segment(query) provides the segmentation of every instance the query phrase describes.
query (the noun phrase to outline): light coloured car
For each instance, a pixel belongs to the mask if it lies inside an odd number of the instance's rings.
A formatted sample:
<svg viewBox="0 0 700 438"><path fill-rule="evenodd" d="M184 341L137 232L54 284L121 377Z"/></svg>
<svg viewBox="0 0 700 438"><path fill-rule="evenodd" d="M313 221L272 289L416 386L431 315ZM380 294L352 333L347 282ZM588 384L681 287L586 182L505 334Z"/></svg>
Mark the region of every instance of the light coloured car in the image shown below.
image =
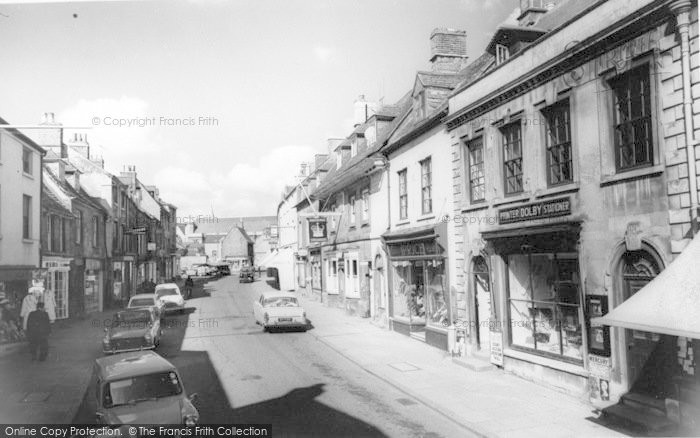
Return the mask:
<svg viewBox="0 0 700 438"><path fill-rule="evenodd" d="M151 351L144 351L119 354L98 359L95 363L94 372L97 405L96 416L99 424L165 424L193 426L199 422L199 412L193 404L197 394L187 395L178 371L174 365L159 355Z"/></svg>
<svg viewBox="0 0 700 438"><path fill-rule="evenodd" d="M275 291L269 291L261 294L258 300L254 302L254 315L256 323L262 325L264 330L293 328L305 331L308 329L308 321L306 317L306 313L300 305L296 296L291 293Z"/></svg>
<svg viewBox="0 0 700 438"><path fill-rule="evenodd" d="M128 309L117 312L114 316L109 327L105 329L105 335L102 342L102 346L104 354L111 354L123 352L140 350L155 349L159 346L162 334L160 320L153 307L141 307L143 308Z"/></svg>
<svg viewBox="0 0 700 438"><path fill-rule="evenodd" d="M155 290L155 294L163 303L163 309L165 313L172 312L183 312L185 307L185 300L177 284L173 283L165 283L163 284L156 285Z"/></svg>
<svg viewBox="0 0 700 438"><path fill-rule="evenodd" d="M156 313L159 318L162 318L164 315L163 309L164 305L163 301L159 299L155 293L149 293L147 294L138 294L131 297L128 303L127 308L131 309L134 308L147 308L151 307L155 309Z"/></svg>

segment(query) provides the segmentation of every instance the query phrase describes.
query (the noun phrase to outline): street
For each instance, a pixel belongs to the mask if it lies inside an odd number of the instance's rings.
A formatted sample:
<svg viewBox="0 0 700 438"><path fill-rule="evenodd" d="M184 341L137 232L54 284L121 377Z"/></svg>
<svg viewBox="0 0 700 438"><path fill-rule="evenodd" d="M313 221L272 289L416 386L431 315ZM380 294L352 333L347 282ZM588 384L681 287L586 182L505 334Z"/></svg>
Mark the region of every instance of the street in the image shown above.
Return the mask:
<svg viewBox="0 0 700 438"><path fill-rule="evenodd" d="M307 332L265 333L253 320L252 303L261 292L271 288L264 279L239 285L237 276L229 276L207 283L202 290L197 287L185 314L167 317L164 323L165 331L158 352L179 367L187 392L199 395L196 405L199 410L201 423L272 423L275 433L284 435L460 437L472 435L468 431L346 359L314 336L314 313L307 313L313 327ZM73 423L94 423L94 387L90 386L87 391Z"/></svg>

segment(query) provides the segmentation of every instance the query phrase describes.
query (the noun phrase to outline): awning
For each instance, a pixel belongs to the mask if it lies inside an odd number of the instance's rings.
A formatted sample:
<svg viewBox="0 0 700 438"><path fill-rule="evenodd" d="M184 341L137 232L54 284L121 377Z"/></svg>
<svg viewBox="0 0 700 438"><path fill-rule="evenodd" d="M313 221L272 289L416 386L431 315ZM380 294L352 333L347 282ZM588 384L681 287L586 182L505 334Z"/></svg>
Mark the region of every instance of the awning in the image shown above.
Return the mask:
<svg viewBox="0 0 700 438"><path fill-rule="evenodd" d="M654 279L631 297L605 315L591 320L595 324L607 325L642 331L700 339L700 269L697 264L700 259L700 237L695 237L673 262Z"/></svg>
<svg viewBox="0 0 700 438"><path fill-rule="evenodd" d="M32 280L32 273L34 269L39 269L33 266L20 266L14 265L12 266L0 266L0 282L19 281L28 281Z"/></svg>

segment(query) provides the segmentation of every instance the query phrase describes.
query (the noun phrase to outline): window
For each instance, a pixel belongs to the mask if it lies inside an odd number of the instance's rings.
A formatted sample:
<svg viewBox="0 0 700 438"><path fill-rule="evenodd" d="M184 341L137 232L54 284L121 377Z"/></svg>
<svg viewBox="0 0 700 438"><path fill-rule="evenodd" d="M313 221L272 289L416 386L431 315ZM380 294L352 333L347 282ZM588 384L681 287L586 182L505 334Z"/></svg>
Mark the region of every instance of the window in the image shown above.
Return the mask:
<svg viewBox="0 0 700 438"><path fill-rule="evenodd" d="M432 212L432 169L431 158L427 158L420 162L421 168L421 188L422 210L422 214L427 214Z"/></svg>
<svg viewBox="0 0 700 438"><path fill-rule="evenodd" d="M32 175L33 167L33 154L30 149L25 147L23 150L22 157L23 171L25 174Z"/></svg>
<svg viewBox="0 0 700 438"><path fill-rule="evenodd" d="M353 226L356 222L356 207L355 196L350 196L349 200L350 216L350 222Z"/></svg>
<svg viewBox="0 0 700 438"><path fill-rule="evenodd" d="M467 145L469 172L469 189L471 202L477 202L485 200L485 180L484 167L483 144L483 138L479 137L470 141Z"/></svg>
<svg viewBox="0 0 700 438"><path fill-rule="evenodd" d="M97 247L99 243L99 219L97 216L93 216L92 221L92 241L93 247Z"/></svg>
<svg viewBox="0 0 700 438"><path fill-rule="evenodd" d="M645 65L618 76L610 81L613 96L614 132L614 140L616 159L616 166L618 171L628 170L653 164L653 151L650 84L649 67Z"/></svg>
<svg viewBox="0 0 700 438"><path fill-rule="evenodd" d="M501 129L503 140L504 174L504 189L506 195L511 194L523 192L522 154L522 149L521 126L519 121L507 125Z"/></svg>
<svg viewBox="0 0 700 438"><path fill-rule="evenodd" d="M575 255L550 253L538 253L534 254L512 254L507 256L509 305L511 334L510 344L514 346L534 351L544 355L564 357L580 362L583 358L582 343L582 327L580 315L578 260Z"/></svg>
<svg viewBox="0 0 700 438"><path fill-rule="evenodd" d="M76 219L77 223L76 224L76 237L75 241L77 245L82 243L83 233L83 212L79 210Z"/></svg>
<svg viewBox="0 0 700 438"><path fill-rule="evenodd" d="M22 233L24 239L32 239L32 197L27 195L23 195L23 235Z"/></svg>
<svg viewBox="0 0 700 438"><path fill-rule="evenodd" d="M500 44L496 44L496 64L499 65L508 60L509 56L509 51L508 47L505 46Z"/></svg>
<svg viewBox="0 0 700 438"><path fill-rule="evenodd" d="M331 276L335 277L336 275L337 277L337 260L332 260L331 263Z"/></svg>
<svg viewBox="0 0 700 438"><path fill-rule="evenodd" d="M408 198L407 193L407 168L398 172L399 184L399 215L400 219L407 219L408 215L408 207L407 202Z"/></svg>
<svg viewBox="0 0 700 438"><path fill-rule="evenodd" d="M62 219L55 215L50 215L48 235L49 239L47 239L50 251L54 252L58 252L62 251L61 245L62 239L61 232L62 232L60 220Z"/></svg>
<svg viewBox="0 0 700 438"><path fill-rule="evenodd" d="M567 99L552 106L543 111L546 121L546 135L545 139L547 152L547 179L549 185L555 185L573 182L573 173L571 143L570 130L570 111L569 100Z"/></svg>
<svg viewBox="0 0 700 438"><path fill-rule="evenodd" d="M364 190L362 193L362 218L363 222L365 222L369 221L369 190Z"/></svg>
<svg viewBox="0 0 700 438"><path fill-rule="evenodd" d="M355 259L353 259L351 263L352 265L352 275L353 277L357 277L358 275L358 261Z"/></svg>

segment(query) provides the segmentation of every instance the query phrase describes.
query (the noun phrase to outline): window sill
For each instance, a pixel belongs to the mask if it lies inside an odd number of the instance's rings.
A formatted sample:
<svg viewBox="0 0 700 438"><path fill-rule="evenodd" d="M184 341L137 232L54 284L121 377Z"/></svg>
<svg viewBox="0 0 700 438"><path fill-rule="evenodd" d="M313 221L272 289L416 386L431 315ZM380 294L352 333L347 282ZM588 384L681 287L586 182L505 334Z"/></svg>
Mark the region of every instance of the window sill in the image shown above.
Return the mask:
<svg viewBox="0 0 700 438"><path fill-rule="evenodd" d="M32 239L24 238L23 237L22 242L26 244L32 244L36 242Z"/></svg>
<svg viewBox="0 0 700 438"><path fill-rule="evenodd" d="M520 194L509 197L499 199L495 199L492 203L493 207L497 206L509 204L514 203L529 201L531 197L530 192L525 192Z"/></svg>
<svg viewBox="0 0 700 438"><path fill-rule="evenodd" d="M503 353L504 356L536 364L560 371L561 371L587 378L589 375L588 371L582 365L578 365L563 361L558 360L535 354L509 348L504 348Z"/></svg>
<svg viewBox="0 0 700 438"><path fill-rule="evenodd" d="M35 179L33 175L25 172L23 170L23 176L30 179L34 180Z"/></svg>
<svg viewBox="0 0 700 438"><path fill-rule="evenodd" d="M535 191L534 196L537 198L542 198L546 197L555 196L564 193L577 192L580 188L580 182L574 182L558 186L551 187L547 189L539 190Z"/></svg>
<svg viewBox="0 0 700 438"><path fill-rule="evenodd" d="M410 220L408 219L403 219L395 223L396 226L400 226L410 224Z"/></svg>
<svg viewBox="0 0 700 438"><path fill-rule="evenodd" d="M475 203L466 205L461 208L461 213L466 213L481 210L490 208L488 202L484 201L484 202Z"/></svg>
<svg viewBox="0 0 700 438"><path fill-rule="evenodd" d="M417 220L417 222L432 220L436 219L434 214L426 214L428 215L420 216Z"/></svg>
<svg viewBox="0 0 700 438"><path fill-rule="evenodd" d="M664 165L658 165L622 172L611 175L602 176L601 179L600 186L602 187L620 182L649 177L657 176L662 174L664 170Z"/></svg>

